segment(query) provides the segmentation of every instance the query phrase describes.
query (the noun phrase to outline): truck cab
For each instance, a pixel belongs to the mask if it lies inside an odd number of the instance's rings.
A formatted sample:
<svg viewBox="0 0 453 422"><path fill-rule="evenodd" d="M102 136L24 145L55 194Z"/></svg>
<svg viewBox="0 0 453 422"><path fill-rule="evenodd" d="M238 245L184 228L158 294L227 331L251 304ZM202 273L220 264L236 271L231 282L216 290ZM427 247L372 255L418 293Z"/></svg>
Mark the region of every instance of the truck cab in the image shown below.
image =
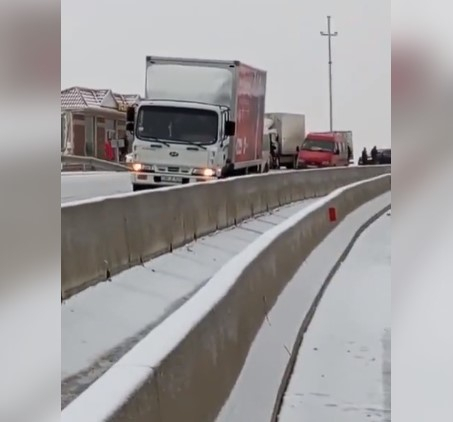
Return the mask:
<svg viewBox="0 0 453 422"><path fill-rule="evenodd" d="M342 166L349 166L348 141L339 133L325 132L327 133L309 133L307 136L298 153L297 166L299 168L316 168Z"/></svg>
<svg viewBox="0 0 453 422"><path fill-rule="evenodd" d="M133 171L132 178L133 190L139 190L152 186L164 186L176 184L184 184L215 179L222 176L228 164L227 158L230 139L235 130L235 124L229 120L229 108L210 104L179 101L159 100L152 101L143 101L134 111L130 110L128 126L128 130L134 132L133 155Z"/></svg>

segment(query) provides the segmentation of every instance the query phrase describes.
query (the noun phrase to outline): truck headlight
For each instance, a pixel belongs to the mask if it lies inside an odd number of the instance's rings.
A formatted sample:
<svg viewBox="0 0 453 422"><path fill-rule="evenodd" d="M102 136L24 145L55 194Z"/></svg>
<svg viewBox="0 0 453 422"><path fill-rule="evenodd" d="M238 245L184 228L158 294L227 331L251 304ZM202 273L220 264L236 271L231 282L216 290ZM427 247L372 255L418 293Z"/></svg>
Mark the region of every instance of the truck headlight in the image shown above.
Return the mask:
<svg viewBox="0 0 453 422"><path fill-rule="evenodd" d="M152 172L153 170L153 166L140 163L135 162L135 163L132 164L132 167L135 172L146 171Z"/></svg>
<svg viewBox="0 0 453 422"><path fill-rule="evenodd" d="M193 172L194 175L202 176L207 177L212 177L216 176L216 170L209 168L202 168L198 169L194 169Z"/></svg>
<svg viewBox="0 0 453 422"><path fill-rule="evenodd" d="M214 177L216 175L216 171L212 169L208 168L207 168L203 170L203 175L206 177Z"/></svg>

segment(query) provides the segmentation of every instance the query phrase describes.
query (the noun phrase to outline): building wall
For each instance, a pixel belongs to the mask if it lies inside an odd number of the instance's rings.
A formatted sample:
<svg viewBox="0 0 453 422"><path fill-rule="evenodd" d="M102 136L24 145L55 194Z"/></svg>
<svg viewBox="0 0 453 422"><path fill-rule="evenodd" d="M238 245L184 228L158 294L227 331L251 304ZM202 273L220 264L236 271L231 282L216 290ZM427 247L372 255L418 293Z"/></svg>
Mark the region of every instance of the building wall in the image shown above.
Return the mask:
<svg viewBox="0 0 453 422"><path fill-rule="evenodd" d="M73 154L78 155L85 156L85 120L83 115L78 114L74 114L72 119L73 131L73 139L74 147Z"/></svg>
<svg viewBox="0 0 453 422"><path fill-rule="evenodd" d="M67 153L72 154L71 131L72 130L71 123L71 114L66 112L62 112L61 115L61 153Z"/></svg>
<svg viewBox="0 0 453 422"><path fill-rule="evenodd" d="M105 159L105 149L104 144L107 137L107 129L116 128L113 137L117 139L125 136L125 126L126 114L118 118L118 112L114 115L106 113L88 113L80 112L73 114L72 125L72 129L74 148L74 155L85 156L93 156L101 159ZM90 142L90 131L93 137L93 143Z"/></svg>
<svg viewBox="0 0 453 422"><path fill-rule="evenodd" d="M96 120L96 157L102 159L106 158L105 157L105 142L106 138L105 127L105 119L101 117L97 117Z"/></svg>

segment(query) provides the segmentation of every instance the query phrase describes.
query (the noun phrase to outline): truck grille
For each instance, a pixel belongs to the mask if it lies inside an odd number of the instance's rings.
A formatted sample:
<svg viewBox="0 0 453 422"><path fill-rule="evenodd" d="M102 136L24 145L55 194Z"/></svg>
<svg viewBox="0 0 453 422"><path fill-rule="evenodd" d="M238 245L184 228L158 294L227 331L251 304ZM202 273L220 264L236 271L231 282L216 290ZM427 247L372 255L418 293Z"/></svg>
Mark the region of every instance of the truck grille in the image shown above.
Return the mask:
<svg viewBox="0 0 453 422"><path fill-rule="evenodd" d="M157 169L158 172L167 173L183 173L187 174L191 173L190 168L182 167L184 168L173 166L159 166Z"/></svg>

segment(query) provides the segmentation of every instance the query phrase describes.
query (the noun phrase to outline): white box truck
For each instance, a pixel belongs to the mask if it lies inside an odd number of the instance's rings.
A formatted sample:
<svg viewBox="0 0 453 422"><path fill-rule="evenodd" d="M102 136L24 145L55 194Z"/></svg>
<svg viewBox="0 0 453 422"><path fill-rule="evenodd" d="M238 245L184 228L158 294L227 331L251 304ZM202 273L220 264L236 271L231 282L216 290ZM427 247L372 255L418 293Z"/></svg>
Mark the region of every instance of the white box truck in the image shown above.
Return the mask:
<svg viewBox="0 0 453 422"><path fill-rule="evenodd" d="M270 133L272 137L272 141L276 142L277 148L277 156L280 166L284 166L291 169L296 167L298 151L305 139L305 115L292 113L266 113L265 115L268 133Z"/></svg>
<svg viewBox="0 0 453 422"><path fill-rule="evenodd" d="M132 182L134 190L157 186L193 183L233 175L264 171L266 163L262 153L262 144L266 82L266 72L236 61L224 61L158 57L148 56L146 60L146 75L145 98L134 108L128 108L127 131L133 134L133 163Z"/></svg>

